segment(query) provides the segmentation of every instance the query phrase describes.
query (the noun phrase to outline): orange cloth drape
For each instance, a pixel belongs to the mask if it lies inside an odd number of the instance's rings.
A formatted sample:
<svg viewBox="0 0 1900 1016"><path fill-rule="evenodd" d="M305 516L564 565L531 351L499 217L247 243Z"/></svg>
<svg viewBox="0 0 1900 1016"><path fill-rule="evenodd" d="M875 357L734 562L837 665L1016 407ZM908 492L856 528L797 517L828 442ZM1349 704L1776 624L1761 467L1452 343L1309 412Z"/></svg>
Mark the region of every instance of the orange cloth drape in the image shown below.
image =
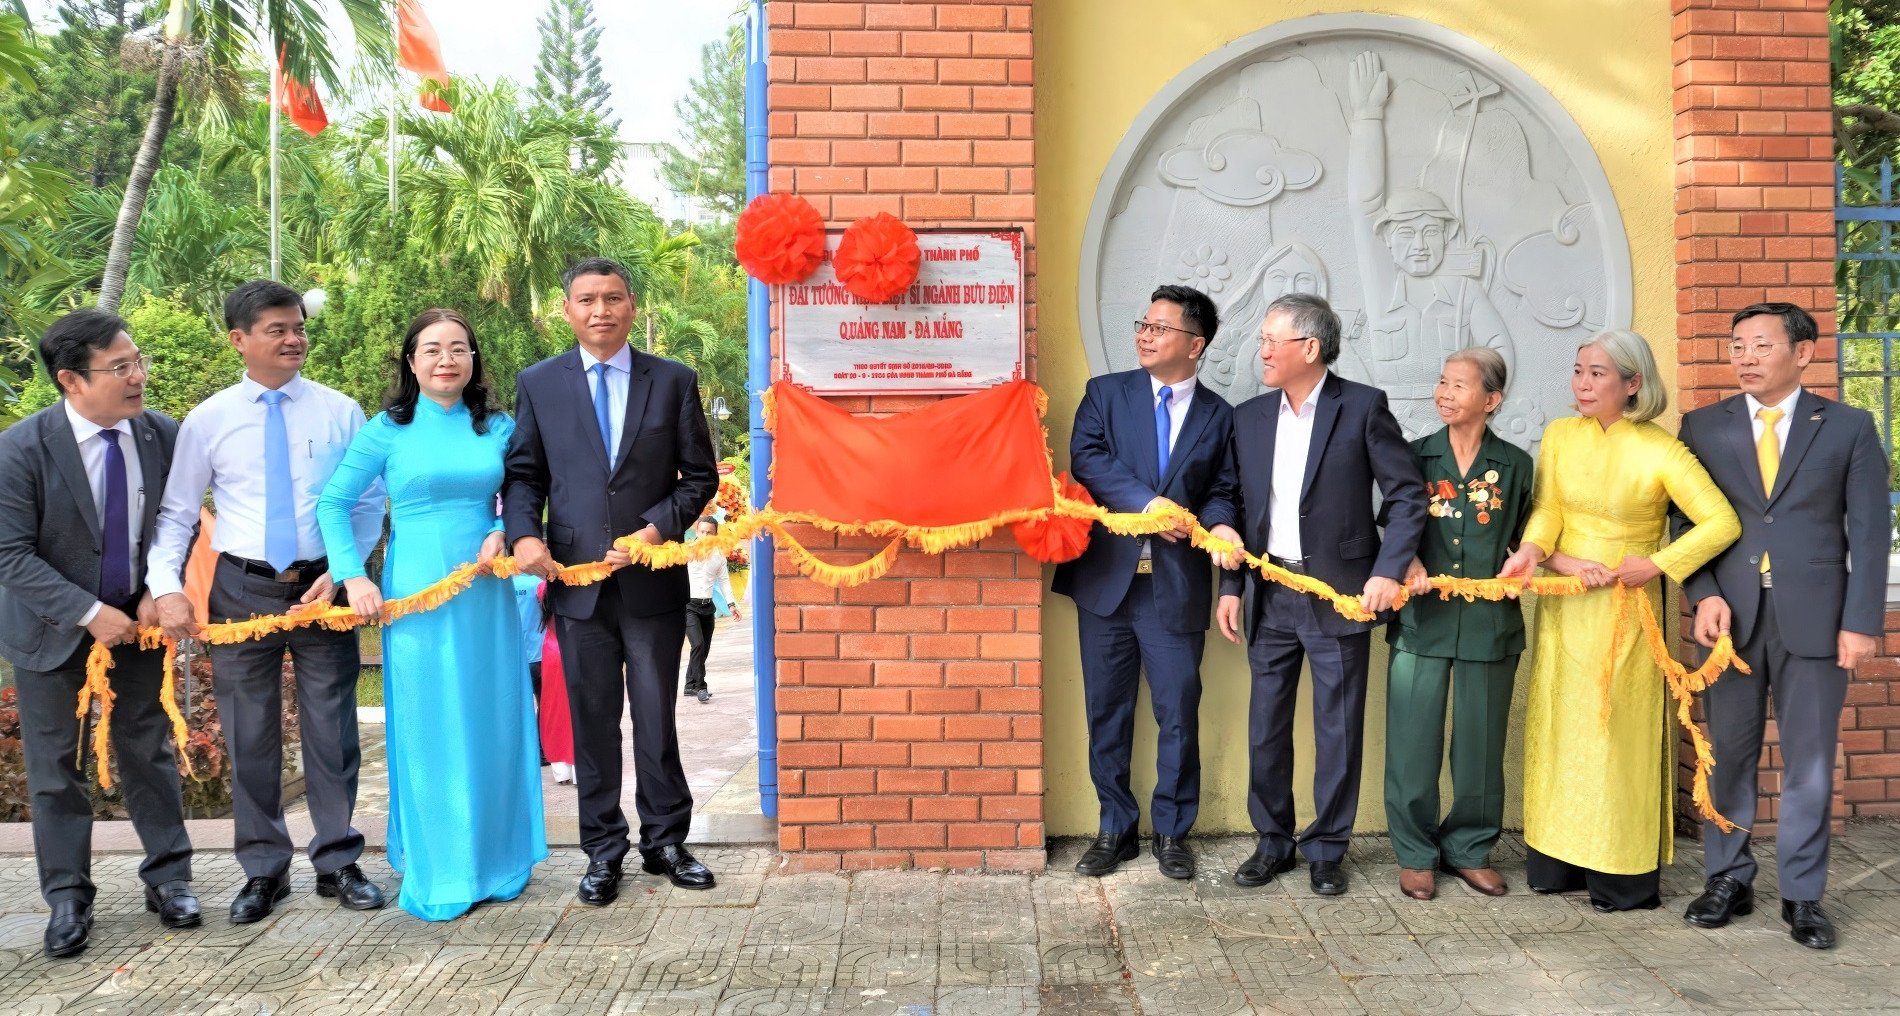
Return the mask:
<svg viewBox="0 0 1900 1016"><path fill-rule="evenodd" d="M195 612L194 616L202 620L208 619L208 597L215 570L217 554L211 547L216 519L209 510L201 507L199 532L188 557L184 572L184 591Z"/></svg>
<svg viewBox="0 0 1900 1016"><path fill-rule="evenodd" d="M773 387L775 437L772 506L783 512L845 522L898 521L914 527L954 526L989 520L1009 513L1054 507L1051 464L1040 422L1041 392L1029 381L1016 381L886 418L858 417L788 383Z"/></svg>

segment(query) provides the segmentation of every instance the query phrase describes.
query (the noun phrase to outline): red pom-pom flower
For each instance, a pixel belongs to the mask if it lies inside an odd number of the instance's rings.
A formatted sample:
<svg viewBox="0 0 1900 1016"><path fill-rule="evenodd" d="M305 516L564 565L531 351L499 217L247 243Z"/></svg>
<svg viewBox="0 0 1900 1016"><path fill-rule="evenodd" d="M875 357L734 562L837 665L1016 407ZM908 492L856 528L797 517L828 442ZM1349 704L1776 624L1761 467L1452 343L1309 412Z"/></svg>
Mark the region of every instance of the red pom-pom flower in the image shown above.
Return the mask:
<svg viewBox="0 0 1900 1016"><path fill-rule="evenodd" d="M1058 515L1053 515L1044 520L1014 523L1011 528L1014 537L1025 552L1041 562L1059 564L1076 559L1087 549L1092 524L1091 520ZM1095 501L1086 489L1063 472L1058 478L1063 496L1071 500L1093 505Z"/></svg>
<svg viewBox="0 0 1900 1016"><path fill-rule="evenodd" d="M894 216L881 212L875 215L857 220L845 231L833 260L837 277L849 292L867 302L882 304L906 290L917 279L921 257L915 232Z"/></svg>
<svg viewBox="0 0 1900 1016"><path fill-rule="evenodd" d="M753 200L737 221L734 253L742 267L753 277L767 284L780 285L803 281L811 275L824 258L826 238L822 217L810 202L798 195L767 193Z"/></svg>

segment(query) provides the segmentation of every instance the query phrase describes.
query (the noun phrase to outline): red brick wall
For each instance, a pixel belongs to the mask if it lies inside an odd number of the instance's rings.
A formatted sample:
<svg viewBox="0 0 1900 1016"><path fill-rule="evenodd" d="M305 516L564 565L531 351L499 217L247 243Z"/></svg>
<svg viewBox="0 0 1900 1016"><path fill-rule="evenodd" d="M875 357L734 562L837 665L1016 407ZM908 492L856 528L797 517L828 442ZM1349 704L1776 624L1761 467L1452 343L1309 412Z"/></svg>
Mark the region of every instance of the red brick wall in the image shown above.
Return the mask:
<svg viewBox="0 0 1900 1016"><path fill-rule="evenodd" d="M1839 377L1835 327L1833 158L1827 5L1824 0L1674 0L1679 397L1684 410L1708 404L1735 391L1725 351L1731 313L1749 303L1783 299L1810 309L1820 323L1822 337L1803 384L1824 395L1837 396ZM1861 667L1849 689L1841 736L1843 764L1837 774L1836 816L1900 814L1900 613L1888 613L1883 657ZM1772 726L1763 761L1758 835L1772 835L1778 806L1780 756Z"/></svg>
<svg viewBox="0 0 1900 1016"><path fill-rule="evenodd" d="M939 557L906 550L888 577L855 589L834 590L801 578L781 554L776 614L779 690L780 846L795 868L935 867L1040 870L1044 864L1041 654L1041 568L1005 535ZM776 1L768 5L771 189L806 196L834 227L885 210L914 226L1021 226L1027 231L1025 320L1032 378L1035 355L1035 253L1031 7L1028 0L877 3ZM855 563L882 546L881 542L834 538L808 529L799 537L829 560ZM877 397L836 400L855 413L888 413L914 408L932 398Z"/></svg>

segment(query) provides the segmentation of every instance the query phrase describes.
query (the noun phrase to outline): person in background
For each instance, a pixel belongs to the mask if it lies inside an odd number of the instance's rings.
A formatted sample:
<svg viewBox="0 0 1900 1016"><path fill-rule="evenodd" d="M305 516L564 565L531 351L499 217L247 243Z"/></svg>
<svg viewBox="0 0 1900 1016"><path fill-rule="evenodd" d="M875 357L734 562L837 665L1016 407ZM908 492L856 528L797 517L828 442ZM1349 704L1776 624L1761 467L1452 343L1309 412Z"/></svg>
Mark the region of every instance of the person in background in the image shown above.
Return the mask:
<svg viewBox="0 0 1900 1016"><path fill-rule="evenodd" d="M1502 403L1508 383L1505 359L1488 347L1470 347L1448 356L1435 389L1435 404L1445 427L1412 443L1429 497L1429 521L1405 580L1411 596L1391 627L1386 718L1385 802L1390 836L1400 864L1399 887L1411 899L1428 900L1436 896L1434 869L1453 874L1482 895L1502 896L1508 888L1488 859L1501 831L1505 798L1503 761L1515 672L1525 641L1522 611L1516 599L1495 601L1442 598L1432 592L1429 578L1439 575L1478 579L1493 578L1519 541L1531 509L1533 461L1526 452L1492 433L1486 422ZM1448 698L1452 709L1450 762L1454 802L1441 821L1439 792Z"/></svg>
<svg viewBox="0 0 1900 1016"><path fill-rule="evenodd" d="M224 302L225 324L246 369L240 381L203 401L182 421L146 572L166 636L176 641L196 636L199 620L183 588L183 576L205 492L210 489L218 521L211 546L220 553L208 600L211 621L224 622L276 615L339 598L315 515L318 497L365 418L352 399L300 375L309 349L302 296L282 283L260 280L240 285ZM384 892L358 866L365 839L352 825L361 755L356 714L356 688L361 672L358 633L308 625L236 644L210 646L214 688L231 766L235 853L248 878L229 908L232 924L261 922L289 895L292 846L283 810L283 659L288 652L294 668L305 794L313 832L307 853L317 873L316 893L352 910L377 909L385 904ZM381 537L384 489L372 483L350 509L348 521L356 557L366 557Z"/></svg>
<svg viewBox="0 0 1900 1016"><path fill-rule="evenodd" d="M1604 331L1578 347L1571 383L1579 415L1555 420L1544 431L1535 477L1533 511L1519 546L1498 576L1529 581L1538 565L1581 580L1587 591L1580 595L1539 597L1525 732L1524 796L1527 881L1540 894L1587 889L1594 910L1605 912L1659 907L1660 865L1671 860L1675 769L1665 702L1668 688L1632 613L1619 623L1620 596L1648 596L1658 617L1662 617L1662 575L1680 583L1736 540L1740 530L1735 514L1697 458L1654 421L1668 400L1647 341L1632 331ZM1694 523L1665 548L1666 520L1672 502Z"/></svg>
<svg viewBox="0 0 1900 1016"><path fill-rule="evenodd" d="M1890 470L1871 414L1803 389L1800 376L1814 356L1819 332L1813 317L1792 303L1750 305L1734 315L1729 357L1742 393L1684 415L1679 436L1703 463L1741 518L1741 538L1690 577L1683 588L1696 607L1695 638L1706 647L1726 633L1753 673L1730 671L1701 695L1717 762L1710 784L1714 805L1738 827L1727 833L1711 822L1702 827L1707 890L1685 910L1685 921L1713 929L1751 911L1756 865L1749 843L1759 791L1758 770L1770 696L1782 759L1776 849L1781 915L1795 941L1812 949L1832 948L1837 932L1821 904L1827 881L1833 784L1840 716L1853 669L1875 655L1883 628L1890 525Z"/></svg>
<svg viewBox="0 0 1900 1016"><path fill-rule="evenodd" d="M545 626L542 604L542 592L545 582L538 576L526 573L517 573L511 580L515 609L520 626L523 654L528 670L535 707L539 713L542 692L542 667ZM550 764L544 750L539 752L539 764L544 767Z"/></svg>
<svg viewBox="0 0 1900 1016"><path fill-rule="evenodd" d="M743 620L731 584L727 560L725 554L710 554L687 563L690 587L686 618L686 637L690 648L683 693L695 696L703 705L712 698L706 681L706 666L716 619L715 594L729 605L734 620ZM710 515L699 519L694 528L699 539L710 539L718 533L718 521Z"/></svg>
<svg viewBox="0 0 1900 1016"><path fill-rule="evenodd" d="M111 649L112 743L124 799L145 854L139 869L147 906L168 929L198 926L201 910L191 888L192 848L185 827L176 754L159 692L164 683L164 650L138 648L138 627L156 625L156 608L139 577L174 448L178 424L143 403L151 360L139 352L120 317L95 310L77 310L56 320L42 335L38 351L48 377L60 391L61 400L0 432L0 656L13 666L40 891L50 910L42 947L49 958L72 956L88 947L96 888L91 876L93 806L74 749L90 745L75 706L94 644Z"/></svg>
<svg viewBox="0 0 1900 1016"><path fill-rule="evenodd" d="M436 608L395 619L384 628L384 677L389 794L388 857L403 877L398 904L423 921L453 920L481 902L510 900L522 893L536 864L547 857L530 688L510 582L480 574L462 592ZM492 406L476 337L466 318L452 310L434 309L419 314L405 335L395 387L383 412L359 431L324 491L317 512L334 575L341 579L350 605L365 619L382 616L385 600L412 596L470 560L486 564L504 548L502 523L495 510L512 420ZM381 586L368 578L353 538L351 511L366 490L388 487L391 523Z"/></svg>

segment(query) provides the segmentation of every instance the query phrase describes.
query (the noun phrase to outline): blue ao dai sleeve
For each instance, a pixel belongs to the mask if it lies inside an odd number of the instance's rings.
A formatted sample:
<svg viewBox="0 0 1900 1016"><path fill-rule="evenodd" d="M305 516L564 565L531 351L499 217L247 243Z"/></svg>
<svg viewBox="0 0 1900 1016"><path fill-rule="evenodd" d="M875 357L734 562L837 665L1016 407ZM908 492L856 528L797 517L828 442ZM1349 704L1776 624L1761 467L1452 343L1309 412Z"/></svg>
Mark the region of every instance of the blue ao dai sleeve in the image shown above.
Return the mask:
<svg viewBox="0 0 1900 1016"><path fill-rule="evenodd" d="M364 555L358 548L354 515L365 492L383 478L396 428L385 415L379 415L356 433L318 501L317 516L333 579L340 584L348 579L365 576Z"/></svg>

